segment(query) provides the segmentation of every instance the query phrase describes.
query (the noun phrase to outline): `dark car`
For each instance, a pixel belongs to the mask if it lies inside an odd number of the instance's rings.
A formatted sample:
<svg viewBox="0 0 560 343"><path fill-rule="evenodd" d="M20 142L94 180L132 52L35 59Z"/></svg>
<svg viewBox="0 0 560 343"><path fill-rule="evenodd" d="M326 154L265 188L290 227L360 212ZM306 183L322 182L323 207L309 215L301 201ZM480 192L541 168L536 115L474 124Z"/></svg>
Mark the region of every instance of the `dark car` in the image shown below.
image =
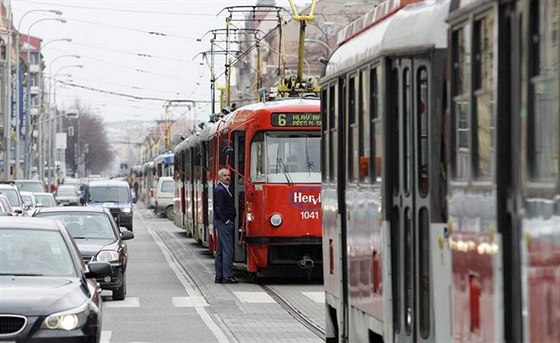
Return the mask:
<svg viewBox="0 0 560 343"><path fill-rule="evenodd" d="M118 227L108 210L101 208L74 207L39 208L34 212L33 217L44 217L56 219L63 223L75 241L83 259L86 264L96 261L109 262L112 267L112 274L108 277L97 279L103 289L112 290L112 296L114 300L124 300L126 296L126 270L128 258L127 244L122 241L134 238L134 234L130 231Z"/></svg>
<svg viewBox="0 0 560 343"><path fill-rule="evenodd" d="M0 221L0 314L0 341L25 342L94 342L99 340L101 329L101 299L98 286L93 278L102 278L111 272L110 264L106 262L90 263L87 269L80 257L79 252L74 242L62 224L54 220L34 218L3 217Z"/></svg>
<svg viewBox="0 0 560 343"><path fill-rule="evenodd" d="M82 202L85 206L92 207L98 207L107 208L120 226L126 227L128 230L133 231L133 202L132 195L129 184L127 182L119 180L100 180L98 181L90 181L85 189Z"/></svg>

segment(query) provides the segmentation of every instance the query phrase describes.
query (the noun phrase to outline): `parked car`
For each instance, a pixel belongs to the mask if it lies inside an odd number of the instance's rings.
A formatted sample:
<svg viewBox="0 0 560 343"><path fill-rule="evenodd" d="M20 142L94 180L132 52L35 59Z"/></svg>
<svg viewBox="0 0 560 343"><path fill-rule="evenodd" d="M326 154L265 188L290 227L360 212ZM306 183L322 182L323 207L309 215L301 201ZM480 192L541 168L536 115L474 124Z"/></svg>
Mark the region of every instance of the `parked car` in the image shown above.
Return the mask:
<svg viewBox="0 0 560 343"><path fill-rule="evenodd" d="M58 203L59 204L65 206L78 206L81 204L80 200L81 194L79 190L80 189L73 185L68 185L62 184L64 185L59 185L55 194L55 197Z"/></svg>
<svg viewBox="0 0 560 343"><path fill-rule="evenodd" d="M111 278L101 278L97 279L103 289L112 290L112 296L114 300L124 300L126 295L126 270L128 258L127 244L123 241L134 238L134 234L130 231L119 228L107 209L80 206L73 207L40 208L35 211L34 216L59 220L64 224L76 243L83 259L86 264L96 261L110 262L112 269Z"/></svg>
<svg viewBox="0 0 560 343"><path fill-rule="evenodd" d="M117 180L100 180L98 181L90 181L85 189L82 201L83 204L90 207L101 207L109 209L119 226L125 227L132 232L133 228L133 207L132 196L129 184L125 181Z"/></svg>
<svg viewBox="0 0 560 343"><path fill-rule="evenodd" d="M41 180L16 180L15 183L16 187L21 191L38 192L46 192L45 186Z"/></svg>
<svg viewBox="0 0 560 343"><path fill-rule="evenodd" d="M25 214L27 210L26 206L22 199L19 191L14 184L2 183L0 186L0 194L4 194L9 200L13 210L13 215L17 216L21 216Z"/></svg>
<svg viewBox="0 0 560 343"><path fill-rule="evenodd" d="M4 217L0 221L0 291L1 327L0 340L16 342L60 342L67 341L94 342L99 341L101 330L101 297L95 280L111 274L111 265L106 262L94 262L89 264L87 270L70 235L60 222L48 219Z"/></svg>
<svg viewBox="0 0 560 343"><path fill-rule="evenodd" d="M55 207L58 205L57 202L52 193L34 193L37 201L37 207Z"/></svg>
<svg viewBox="0 0 560 343"><path fill-rule="evenodd" d="M175 184L173 177L167 176L165 177L160 177L157 184L155 194L155 205L154 210L155 214L163 214L170 220L174 220L174 206Z"/></svg>

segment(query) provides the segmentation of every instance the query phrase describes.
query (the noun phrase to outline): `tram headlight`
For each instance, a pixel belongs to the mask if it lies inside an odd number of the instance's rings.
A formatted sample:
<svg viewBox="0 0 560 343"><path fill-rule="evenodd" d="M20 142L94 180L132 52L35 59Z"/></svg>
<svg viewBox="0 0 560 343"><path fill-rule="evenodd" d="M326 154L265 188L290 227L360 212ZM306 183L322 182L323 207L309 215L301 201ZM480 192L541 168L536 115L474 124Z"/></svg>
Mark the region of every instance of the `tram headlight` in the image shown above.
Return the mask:
<svg viewBox="0 0 560 343"><path fill-rule="evenodd" d="M277 227L281 225L283 221L282 215L278 213L274 213L270 218L270 222L272 226Z"/></svg>

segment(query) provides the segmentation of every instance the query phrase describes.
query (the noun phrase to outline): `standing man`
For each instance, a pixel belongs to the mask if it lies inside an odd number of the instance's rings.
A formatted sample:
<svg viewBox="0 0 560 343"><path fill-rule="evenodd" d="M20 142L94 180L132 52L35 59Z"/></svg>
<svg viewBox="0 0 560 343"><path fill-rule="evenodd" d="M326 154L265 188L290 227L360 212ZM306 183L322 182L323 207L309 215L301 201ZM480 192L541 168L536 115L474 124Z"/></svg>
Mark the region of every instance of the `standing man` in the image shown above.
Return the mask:
<svg viewBox="0 0 560 343"><path fill-rule="evenodd" d="M218 246L215 258L215 270L216 272L215 283L239 283L233 276L234 232L234 220L236 216L236 212L234 204L234 198L229 188L230 178L230 171L226 168L218 170L218 183L214 188L214 197L213 201L214 211L214 227L218 234Z"/></svg>

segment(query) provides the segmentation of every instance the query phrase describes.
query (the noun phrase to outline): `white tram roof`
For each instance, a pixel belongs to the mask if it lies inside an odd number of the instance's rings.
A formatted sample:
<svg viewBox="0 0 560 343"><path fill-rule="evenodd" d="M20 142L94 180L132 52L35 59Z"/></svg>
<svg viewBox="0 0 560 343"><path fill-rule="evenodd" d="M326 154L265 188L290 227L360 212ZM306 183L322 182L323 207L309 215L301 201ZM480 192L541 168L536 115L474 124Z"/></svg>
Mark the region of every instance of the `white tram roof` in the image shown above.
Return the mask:
<svg viewBox="0 0 560 343"><path fill-rule="evenodd" d="M449 11L450 0L428 0L407 5L393 14L380 21L346 41L332 54L325 71L325 76L331 75L361 64L376 57L397 52L423 50L429 48L445 48L447 44L447 26L446 21Z"/></svg>
<svg viewBox="0 0 560 343"><path fill-rule="evenodd" d="M199 140L202 141L206 141L210 139L216 134L217 128L217 124L215 123L208 123L203 129L199 136Z"/></svg>

